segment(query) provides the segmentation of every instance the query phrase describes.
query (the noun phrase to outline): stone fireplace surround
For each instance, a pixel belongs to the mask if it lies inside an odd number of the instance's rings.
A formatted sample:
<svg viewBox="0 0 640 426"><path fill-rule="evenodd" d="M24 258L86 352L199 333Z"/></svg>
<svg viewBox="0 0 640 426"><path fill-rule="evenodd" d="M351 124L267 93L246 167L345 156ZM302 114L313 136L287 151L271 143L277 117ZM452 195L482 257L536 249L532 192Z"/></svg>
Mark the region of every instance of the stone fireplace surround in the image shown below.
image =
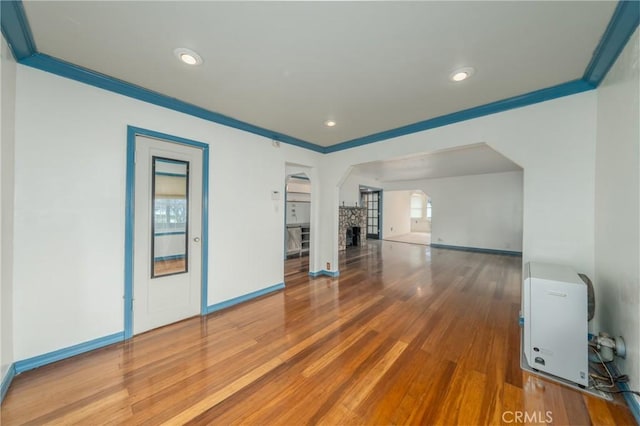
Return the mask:
<svg viewBox="0 0 640 426"><path fill-rule="evenodd" d="M347 229L356 226L360 227L360 244L364 244L366 240L366 228L367 210L363 207L347 207L339 206L339 250L346 250L346 235Z"/></svg>

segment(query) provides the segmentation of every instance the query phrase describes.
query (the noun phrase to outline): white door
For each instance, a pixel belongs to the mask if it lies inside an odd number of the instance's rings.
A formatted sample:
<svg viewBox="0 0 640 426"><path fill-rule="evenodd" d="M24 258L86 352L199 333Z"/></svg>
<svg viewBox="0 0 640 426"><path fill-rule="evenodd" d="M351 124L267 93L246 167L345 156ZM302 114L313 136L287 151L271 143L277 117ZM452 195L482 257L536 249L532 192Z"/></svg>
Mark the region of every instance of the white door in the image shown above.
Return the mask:
<svg viewBox="0 0 640 426"><path fill-rule="evenodd" d="M199 314L201 295L201 273L202 251L201 245L202 197L202 151L197 148L136 135L135 180L134 271L133 292L133 332L136 334Z"/></svg>

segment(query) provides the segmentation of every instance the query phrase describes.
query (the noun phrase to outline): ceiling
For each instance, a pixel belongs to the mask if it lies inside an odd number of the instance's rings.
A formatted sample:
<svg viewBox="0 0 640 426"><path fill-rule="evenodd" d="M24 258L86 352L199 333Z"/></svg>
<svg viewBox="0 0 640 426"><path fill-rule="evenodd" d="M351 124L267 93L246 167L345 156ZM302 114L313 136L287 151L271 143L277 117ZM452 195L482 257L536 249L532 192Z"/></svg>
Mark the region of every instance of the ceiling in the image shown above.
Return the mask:
<svg viewBox="0 0 640 426"><path fill-rule="evenodd" d="M370 162L353 166L351 174L378 181L382 183L451 177L515 171L521 171L521 167L485 144L481 143L457 148L381 161Z"/></svg>
<svg viewBox="0 0 640 426"><path fill-rule="evenodd" d="M22 5L38 52L246 123L322 147L326 147L576 80L582 79L618 3L609 1L413 2L339 2L91 1L26 1ZM178 62L173 52L178 46L193 49L201 55L205 63L194 68ZM456 84L448 79L455 69L467 66L476 68L472 78ZM323 124L328 118L338 122L332 129Z"/></svg>

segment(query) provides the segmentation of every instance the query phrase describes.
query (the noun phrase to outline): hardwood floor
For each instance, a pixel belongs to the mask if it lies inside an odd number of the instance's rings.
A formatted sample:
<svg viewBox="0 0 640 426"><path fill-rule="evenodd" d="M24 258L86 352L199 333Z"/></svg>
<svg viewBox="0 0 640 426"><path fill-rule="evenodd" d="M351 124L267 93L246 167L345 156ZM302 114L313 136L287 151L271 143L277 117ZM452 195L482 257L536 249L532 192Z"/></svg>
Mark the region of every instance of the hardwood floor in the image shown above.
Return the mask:
<svg viewBox="0 0 640 426"><path fill-rule="evenodd" d="M408 243L412 244L431 245L431 232L411 232L409 233L385 238L384 241L401 242Z"/></svg>
<svg viewBox="0 0 640 426"><path fill-rule="evenodd" d="M633 418L625 405L601 400L521 372L518 362L521 258L435 249L410 244L370 241L365 247L348 250L341 260L340 278L309 278L302 259L288 265L285 290L206 317L194 318L143 334L118 344L17 375L2 406L2 425L27 424L221 424L330 424L513 424L518 412L527 414L530 423L578 424L633 424Z"/></svg>
<svg viewBox="0 0 640 426"><path fill-rule="evenodd" d="M292 283L304 281L304 279L308 278L309 266L309 255L303 256L293 256L289 258L284 261L284 267L285 283L291 282L291 280L296 280Z"/></svg>

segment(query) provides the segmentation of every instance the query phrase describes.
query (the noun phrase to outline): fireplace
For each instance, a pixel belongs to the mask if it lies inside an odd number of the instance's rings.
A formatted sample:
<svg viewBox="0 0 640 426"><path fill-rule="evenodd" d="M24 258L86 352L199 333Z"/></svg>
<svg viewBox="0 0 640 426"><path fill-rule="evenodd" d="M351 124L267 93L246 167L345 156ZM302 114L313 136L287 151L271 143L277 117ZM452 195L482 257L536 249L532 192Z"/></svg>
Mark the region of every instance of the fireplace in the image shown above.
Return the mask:
<svg viewBox="0 0 640 426"><path fill-rule="evenodd" d="M366 216L367 212L366 208L360 207L339 207L339 250L345 250L347 246L355 246L362 245L366 240Z"/></svg>
<svg viewBox="0 0 640 426"><path fill-rule="evenodd" d="M346 247L351 246L359 246L360 244L361 232L361 227L357 226L353 226L351 227L347 227L346 232Z"/></svg>

